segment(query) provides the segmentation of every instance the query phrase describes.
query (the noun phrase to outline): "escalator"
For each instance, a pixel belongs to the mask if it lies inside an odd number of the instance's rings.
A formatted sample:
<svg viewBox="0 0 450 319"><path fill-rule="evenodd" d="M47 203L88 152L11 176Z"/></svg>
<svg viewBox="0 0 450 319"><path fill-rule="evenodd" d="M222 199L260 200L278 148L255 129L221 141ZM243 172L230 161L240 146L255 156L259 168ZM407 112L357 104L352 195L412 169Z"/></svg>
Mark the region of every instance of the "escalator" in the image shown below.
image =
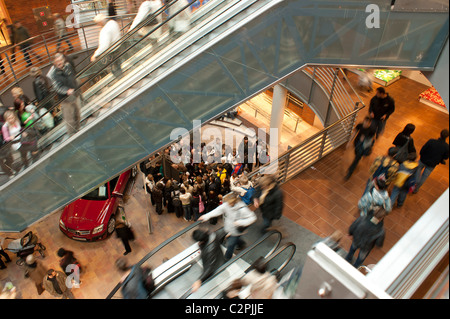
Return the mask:
<svg viewBox="0 0 450 319"><path fill-rule="evenodd" d="M295 245L290 243L284 244L280 249L281 233L274 230L260 236L258 229L250 227L248 233L243 236L247 243L247 247L234 255L231 259L216 270L202 285L196 294L192 294L191 289L192 284L201 276L203 268L200 258L200 250L198 245L192 238L193 231L197 229L206 229L211 233L223 230L219 225L202 224L197 222L174 235L146 255L137 265L144 268L151 268L155 287L154 291L148 297L152 299L164 299L195 298L197 293L211 295L215 291L221 290L224 285L229 283L233 279L238 278L244 275L258 258L262 257L266 260L268 269L275 271L282 271L289 262L295 252ZM119 282L107 297L107 299L121 298L120 288L123 285ZM224 244L221 249L225 252L226 248Z"/></svg>
<svg viewBox="0 0 450 319"><path fill-rule="evenodd" d="M241 253L222 267L207 281L195 292L188 291L180 298L185 299L219 299L223 297L223 293L230 285L234 280L240 279L253 269L252 265L259 257L263 257L266 264L266 270L275 276L283 271L287 265L288 265L296 251L295 245L291 243L286 243L274 252L265 256L262 253L258 246ZM248 255L253 255L250 259Z"/></svg>
<svg viewBox="0 0 450 319"><path fill-rule="evenodd" d="M171 143L171 131L176 128L192 131L195 119L203 124L286 78L308 64L354 65L393 68L397 66L432 71L448 36L448 12L427 12L391 11L390 1L369 1L378 5L382 29L368 29L365 22L367 17L365 9L369 2L342 1L338 3L330 1L269 0L209 1L215 8L206 15L200 17L190 30L166 41L165 36L170 20L158 24L141 39L124 39L120 46L120 56L101 65L94 63L81 75L87 79L80 89L91 113L85 115L85 123L81 131L68 139L64 134L64 128L49 142L50 148L38 161L0 188L0 231L21 231L32 223L88 192L104 181L135 165L148 156ZM109 70L110 65L120 60L123 75L116 79ZM160 30L160 44L148 40ZM383 32L387 27L393 32ZM60 144L53 144L56 137Z"/></svg>

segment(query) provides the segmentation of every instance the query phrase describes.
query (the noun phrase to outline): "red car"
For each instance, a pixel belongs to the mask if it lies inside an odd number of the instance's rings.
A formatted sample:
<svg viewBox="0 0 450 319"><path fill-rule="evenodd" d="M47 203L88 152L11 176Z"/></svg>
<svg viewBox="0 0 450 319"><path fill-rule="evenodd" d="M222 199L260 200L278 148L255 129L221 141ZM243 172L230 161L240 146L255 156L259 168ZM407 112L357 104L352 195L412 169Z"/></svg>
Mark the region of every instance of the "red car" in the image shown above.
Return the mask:
<svg viewBox="0 0 450 319"><path fill-rule="evenodd" d="M117 177L107 182L103 185L70 204L65 207L61 216L59 224L60 230L69 237L75 240L86 241L94 241L104 239L114 231L115 227L115 214L117 210L119 202L119 198L123 196L132 175L132 170L128 170Z"/></svg>

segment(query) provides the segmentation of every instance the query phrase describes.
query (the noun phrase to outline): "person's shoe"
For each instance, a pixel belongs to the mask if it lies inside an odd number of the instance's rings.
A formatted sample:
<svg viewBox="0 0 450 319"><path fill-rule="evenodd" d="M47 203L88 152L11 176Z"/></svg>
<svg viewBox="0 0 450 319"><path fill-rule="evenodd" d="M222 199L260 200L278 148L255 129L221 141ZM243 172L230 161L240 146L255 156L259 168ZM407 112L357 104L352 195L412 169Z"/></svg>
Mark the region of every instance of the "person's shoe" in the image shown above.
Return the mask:
<svg viewBox="0 0 450 319"><path fill-rule="evenodd" d="M125 251L123 255L126 255L132 251L126 251L126 253Z"/></svg>

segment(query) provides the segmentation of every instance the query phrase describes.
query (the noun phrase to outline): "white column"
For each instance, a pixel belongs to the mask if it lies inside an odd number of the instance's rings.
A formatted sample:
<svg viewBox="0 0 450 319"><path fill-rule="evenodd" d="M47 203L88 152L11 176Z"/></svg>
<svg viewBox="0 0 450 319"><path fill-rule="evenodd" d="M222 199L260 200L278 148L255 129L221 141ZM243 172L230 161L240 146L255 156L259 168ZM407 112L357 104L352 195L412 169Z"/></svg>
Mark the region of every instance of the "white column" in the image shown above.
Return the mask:
<svg viewBox="0 0 450 319"><path fill-rule="evenodd" d="M287 90L279 85L275 85L273 90L272 113L271 111L270 129L278 129L278 144L280 144L282 128L287 96Z"/></svg>

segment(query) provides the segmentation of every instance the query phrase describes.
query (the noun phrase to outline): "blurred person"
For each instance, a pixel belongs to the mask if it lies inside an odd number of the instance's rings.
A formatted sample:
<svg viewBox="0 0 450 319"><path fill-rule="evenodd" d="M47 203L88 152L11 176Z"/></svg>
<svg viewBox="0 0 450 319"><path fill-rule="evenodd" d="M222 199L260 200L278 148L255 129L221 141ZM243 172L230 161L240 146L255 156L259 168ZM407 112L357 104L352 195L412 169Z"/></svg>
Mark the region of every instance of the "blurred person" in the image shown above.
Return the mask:
<svg viewBox="0 0 450 319"><path fill-rule="evenodd" d="M278 287L278 282L276 276L267 271L267 265L263 257L259 257L252 265L252 270L245 275L241 279L241 283L245 286L250 286L249 293L246 297L246 299L272 299L272 295Z"/></svg>
<svg viewBox="0 0 450 319"><path fill-rule="evenodd" d="M200 216L199 220L203 221L207 221L212 218L224 215L224 229L228 236L227 243L227 249L225 255L225 259L228 260L232 258L235 248L241 249L245 246L245 242L241 238L241 237L249 226L255 222L257 218L253 211L250 210L245 203L241 201L238 195L234 193L230 193L223 197L223 204L207 214Z"/></svg>
<svg viewBox="0 0 450 319"><path fill-rule="evenodd" d="M147 299L149 293L145 286L145 276L142 268L137 265L129 266L125 258L121 257L122 258L117 259L115 263L117 269L123 274L121 280L121 289L122 295L124 299Z"/></svg>
<svg viewBox="0 0 450 319"><path fill-rule="evenodd" d="M54 21L53 22L55 30L55 32L58 38L57 43L57 51L60 49L62 41L65 41L69 48L69 51L72 51L74 49L72 44L69 39L67 33L66 25L64 20L59 13L54 13L53 16Z"/></svg>
<svg viewBox="0 0 450 319"><path fill-rule="evenodd" d="M353 133L352 134L346 147L348 150L353 140L355 158L349 168L345 177L345 180L349 180L352 175L358 164L362 158L371 154L374 141L374 137L377 131L371 126L372 120L370 117L366 116L362 123L357 124Z"/></svg>
<svg viewBox="0 0 450 319"><path fill-rule="evenodd" d="M153 194L153 198L155 202L155 209L157 214L160 215L163 213L164 205L164 184L162 184L158 182L157 184L156 182L155 188L152 193Z"/></svg>
<svg viewBox="0 0 450 319"><path fill-rule="evenodd" d="M52 295L64 299L75 299L72 293L70 288L67 287L66 282L67 276L63 272L54 270L55 269L49 269L44 277L43 282L44 289Z"/></svg>
<svg viewBox="0 0 450 319"><path fill-rule="evenodd" d="M104 14L99 14L94 18L94 22L101 27L99 35L99 43L97 49L91 57L91 62L95 62L99 56L105 52L116 43L120 40L121 36L120 25L113 19L108 19ZM121 76L122 74L120 52L119 47L110 52L111 60L116 60L111 63L110 67L113 74L116 78Z"/></svg>
<svg viewBox="0 0 450 319"><path fill-rule="evenodd" d="M133 30L141 23L152 15L159 11L163 6L162 0L148 0L142 2L134 19L128 31L129 32ZM139 29L137 33L141 36L145 36L154 28L158 25L162 23L162 14L159 14L152 18L151 17L147 25L143 26ZM151 42L154 47L161 36L161 28L153 30L153 32L148 37Z"/></svg>
<svg viewBox="0 0 450 319"><path fill-rule="evenodd" d="M117 14L115 2L114 0L107 0L108 13L108 17L114 18L113 17L117 16Z"/></svg>
<svg viewBox="0 0 450 319"><path fill-rule="evenodd" d="M26 132L22 132L22 127L19 119L15 111L7 110L4 114L4 118L5 122L2 127L2 133L3 139L7 142L11 142L11 150L20 152L22 164L20 165L24 168L29 167L28 152L30 148L22 144L22 137L26 137L28 133Z"/></svg>
<svg viewBox="0 0 450 319"><path fill-rule="evenodd" d="M384 87L378 87L376 90L376 95L370 100L369 111L369 115L372 119L372 126L376 131L375 139L376 139L383 133L385 128L386 122L390 116L395 110L395 102L393 98L385 91Z"/></svg>
<svg viewBox="0 0 450 319"><path fill-rule="evenodd" d="M65 59L64 55L60 53L57 53L54 58L53 65L46 76L51 80L54 89L61 101L61 109L64 120L66 124L67 132L70 137L80 130L81 124L80 126L81 116L80 111L82 103L81 94L78 90L78 83L75 71L71 65Z"/></svg>
<svg viewBox="0 0 450 319"><path fill-rule="evenodd" d="M175 15L178 11L182 10L173 18L169 21L169 26L171 35L176 37L190 29L191 10L189 6L189 2L186 0L177 0L169 9L169 16ZM181 9L186 8L183 10Z"/></svg>
<svg viewBox="0 0 450 319"><path fill-rule="evenodd" d="M420 157L415 178L415 188L413 192L415 195L437 165L441 164L445 164L445 160L449 159L449 145L446 141L449 136L449 132L448 129L445 129L440 132L440 137L437 139L431 139L427 141L420 151Z"/></svg>
<svg viewBox="0 0 450 319"><path fill-rule="evenodd" d="M264 234L271 225L273 220L277 220L281 218L282 214L283 206L283 191L279 186L276 179L276 175L263 175L259 180L255 192L253 199L254 207L258 209L262 213L263 222L261 232Z"/></svg>
<svg viewBox="0 0 450 319"><path fill-rule="evenodd" d="M7 143L3 135L3 130L4 129L0 129L0 168L1 166L3 172L10 178L12 178L15 174L14 170L13 169L13 157L11 151L11 145L6 145ZM5 123L4 116L5 111L6 113L7 108L2 106L0 102L0 127L2 128Z"/></svg>
<svg viewBox="0 0 450 319"><path fill-rule="evenodd" d="M203 268L202 274L198 280L193 283L192 287L192 291L195 292L200 288L202 283L206 280L221 266L225 263L224 255L222 251L221 246L225 238L226 233L223 230L211 233L205 230L196 229L193 233L192 237L198 244L200 248L200 258L202 262Z"/></svg>
<svg viewBox="0 0 450 319"><path fill-rule="evenodd" d="M26 67L30 67L32 64L32 62L30 58L30 54L35 56L38 60L39 61L42 59L40 55L36 54L31 47L31 40L29 40L30 36L28 29L21 24L21 22L17 21L15 23L14 21L15 30L14 34L15 38L15 44L16 42L19 46L24 56L24 58L27 64Z"/></svg>
<svg viewBox="0 0 450 319"><path fill-rule="evenodd" d="M78 269L78 273L81 273L82 269L80 264L77 259L74 255L73 251L67 250L63 248L59 248L57 252L57 256L60 258L59 263L60 266L63 272L68 276L74 272L74 269L69 269L72 267L68 267L72 265Z"/></svg>
<svg viewBox="0 0 450 319"><path fill-rule="evenodd" d="M384 210L379 210L364 216L361 216L353 222L349 228L348 234L353 237L351 246L345 260L352 264L353 257L356 251L359 249L358 257L352 265L356 268L361 266L371 251L375 246L382 247L384 243L385 233L383 220L385 216Z"/></svg>
<svg viewBox="0 0 450 319"><path fill-rule="evenodd" d="M36 259L33 254L29 254L26 258L24 274L25 278L27 278L31 279L34 283L36 287L39 296L40 295L44 292L43 280L42 279L47 273L47 269L39 262Z"/></svg>
<svg viewBox="0 0 450 319"><path fill-rule="evenodd" d="M16 34L16 29L14 25L15 24L8 24L7 27L10 41L11 53L11 58L10 56L11 63L15 64L16 62L16 52L19 47L15 44L17 44L16 39L15 32ZM6 21L5 19L2 20Z"/></svg>

